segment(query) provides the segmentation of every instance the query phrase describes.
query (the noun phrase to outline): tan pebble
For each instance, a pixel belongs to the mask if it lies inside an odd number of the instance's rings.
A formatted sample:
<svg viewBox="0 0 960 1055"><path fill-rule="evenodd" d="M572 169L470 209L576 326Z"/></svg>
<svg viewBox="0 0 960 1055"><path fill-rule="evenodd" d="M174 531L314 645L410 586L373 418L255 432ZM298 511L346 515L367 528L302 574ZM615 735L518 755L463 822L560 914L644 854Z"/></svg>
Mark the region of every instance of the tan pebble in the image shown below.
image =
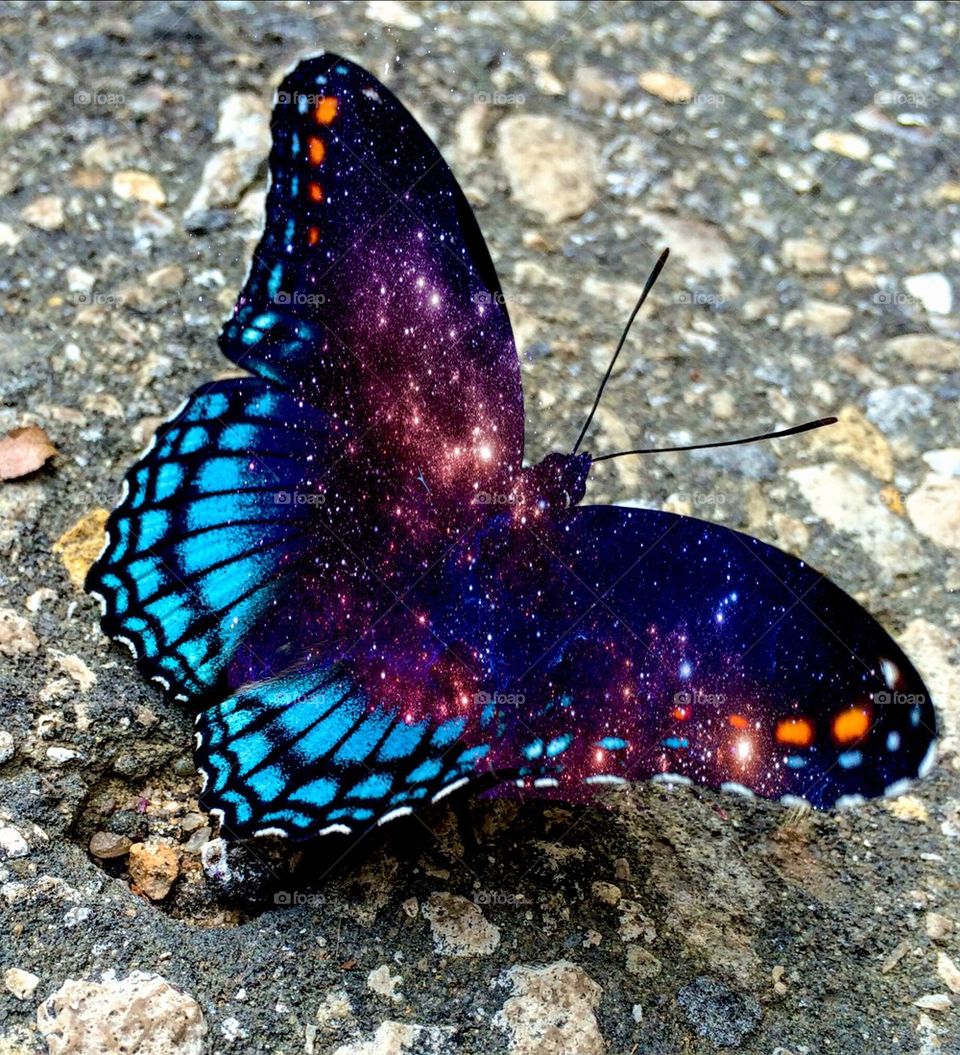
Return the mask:
<svg viewBox="0 0 960 1055"><path fill-rule="evenodd" d="M853 160L864 161L869 159L871 152L870 144L863 136L853 133L831 130L826 130L817 134L812 141L812 146L817 150L836 154Z"/></svg>
<svg viewBox="0 0 960 1055"><path fill-rule="evenodd" d="M134 170L126 170L113 174L111 185L113 193L119 198L125 201L135 201L154 206L162 206L166 204L167 199L162 187L158 180L150 174Z"/></svg>
<svg viewBox="0 0 960 1055"><path fill-rule="evenodd" d="M131 846L129 856L129 869L132 886L135 892L143 894L151 900L158 901L166 897L179 874L179 856L173 847L160 843L136 843Z"/></svg>
<svg viewBox="0 0 960 1055"><path fill-rule="evenodd" d="M90 853L94 856L101 859L112 859L124 856L129 852L132 844L128 837L104 831L97 831L91 838L89 844Z"/></svg>
<svg viewBox="0 0 960 1055"><path fill-rule="evenodd" d="M102 550L105 539L105 525L109 513L106 509L98 508L88 513L62 535L52 548L54 554L59 555L74 585L82 589L87 572Z"/></svg>
<svg viewBox="0 0 960 1055"><path fill-rule="evenodd" d="M927 912L925 920L925 931L928 937L933 941L941 941L954 931L954 924L951 919L941 914L934 912Z"/></svg>
<svg viewBox="0 0 960 1055"><path fill-rule="evenodd" d="M35 228L46 231L54 231L64 228L64 206L62 198L54 195L38 197L21 211L21 217L26 223Z"/></svg>
<svg viewBox="0 0 960 1055"><path fill-rule="evenodd" d="M681 77L672 73L654 70L641 72L637 79L639 86L649 93L671 104L680 104L690 102L694 94L694 88L688 81Z"/></svg>

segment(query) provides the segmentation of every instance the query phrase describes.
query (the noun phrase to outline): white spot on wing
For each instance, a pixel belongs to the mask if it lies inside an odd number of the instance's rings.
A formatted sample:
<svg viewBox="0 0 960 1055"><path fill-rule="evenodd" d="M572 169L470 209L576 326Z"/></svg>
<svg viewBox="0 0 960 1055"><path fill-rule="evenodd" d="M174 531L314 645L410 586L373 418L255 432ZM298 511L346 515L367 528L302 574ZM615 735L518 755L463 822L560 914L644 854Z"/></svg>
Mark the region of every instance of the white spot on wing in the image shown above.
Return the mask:
<svg viewBox="0 0 960 1055"><path fill-rule="evenodd" d="M395 819L412 813L411 807L407 806L401 806L390 811L379 818L377 822L378 827Z"/></svg>
<svg viewBox="0 0 960 1055"><path fill-rule="evenodd" d="M918 770L918 777L925 778L932 769L936 758L937 741L933 739L922 761Z"/></svg>
<svg viewBox="0 0 960 1055"><path fill-rule="evenodd" d="M443 798L469 782L469 777L462 777L441 789L432 797L431 802L435 803L439 801Z"/></svg>
<svg viewBox="0 0 960 1055"><path fill-rule="evenodd" d="M350 834L352 830L349 826L340 823L336 823L323 828L318 832L318 836L322 836L335 833L344 834Z"/></svg>
<svg viewBox="0 0 960 1055"><path fill-rule="evenodd" d="M912 787L913 781L907 778L902 778L887 786L884 791L884 797L889 798L894 798L904 793Z"/></svg>
<svg viewBox="0 0 960 1055"><path fill-rule="evenodd" d="M134 659L138 659L138 652L135 643L129 638L125 636L117 636L114 640L128 648Z"/></svg>

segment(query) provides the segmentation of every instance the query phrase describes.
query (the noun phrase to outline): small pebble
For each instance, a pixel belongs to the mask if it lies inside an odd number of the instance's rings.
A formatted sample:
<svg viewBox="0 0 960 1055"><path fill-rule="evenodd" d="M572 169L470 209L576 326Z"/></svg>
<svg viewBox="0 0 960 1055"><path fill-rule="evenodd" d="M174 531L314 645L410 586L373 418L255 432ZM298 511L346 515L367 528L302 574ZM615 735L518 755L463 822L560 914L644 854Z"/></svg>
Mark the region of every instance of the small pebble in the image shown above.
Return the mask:
<svg viewBox="0 0 960 1055"><path fill-rule="evenodd" d="M0 730L0 764L7 762L14 756L16 749L15 741L11 733L5 730Z"/></svg>
<svg viewBox="0 0 960 1055"><path fill-rule="evenodd" d="M639 86L645 91L671 104L680 104L690 102L695 94L693 86L685 79L677 75L667 72L652 70L642 72L637 78Z"/></svg>
<svg viewBox="0 0 960 1055"><path fill-rule="evenodd" d="M957 994L960 993L960 971L953 959L944 952L940 950L937 957L937 972L942 981L946 984L951 993Z"/></svg>
<svg viewBox="0 0 960 1055"><path fill-rule="evenodd" d="M27 1000L33 995L39 983L39 977L33 973L14 967L6 970L4 974L4 984L7 990L19 1000Z"/></svg>
<svg viewBox="0 0 960 1055"><path fill-rule="evenodd" d="M952 290L949 280L941 273L925 273L908 277L904 282L904 287L910 295L922 303L928 313L940 315L950 314L952 307Z"/></svg>
<svg viewBox="0 0 960 1055"><path fill-rule="evenodd" d="M27 856L30 851L28 843L17 829L9 825L0 826L0 860L21 858Z"/></svg>
<svg viewBox="0 0 960 1055"><path fill-rule="evenodd" d="M781 256L785 265L805 274L821 273L829 270L829 254L827 246L822 242L811 239L786 239L781 246Z"/></svg>
<svg viewBox="0 0 960 1055"><path fill-rule="evenodd" d="M952 1007L952 1003L948 994L928 994L914 1001L914 1006L926 1010L941 1012L949 1011Z"/></svg>
<svg viewBox="0 0 960 1055"><path fill-rule="evenodd" d="M113 174L111 185L113 193L123 201L134 201L154 206L162 206L166 204L166 195L158 180L150 174L132 170L126 170Z"/></svg>
<svg viewBox="0 0 960 1055"><path fill-rule="evenodd" d="M869 159L871 152L870 144L864 137L854 133L830 130L826 130L817 134L812 141L812 146L817 150L837 154L850 159L860 161L865 161Z"/></svg>
<svg viewBox="0 0 960 1055"><path fill-rule="evenodd" d="M89 844L90 853L94 856L101 859L112 859L124 856L129 853L132 843L128 837L104 831L97 831L91 838Z"/></svg>
<svg viewBox="0 0 960 1055"><path fill-rule="evenodd" d="M62 198L52 195L36 198L19 213L24 222L37 229L50 232L64 228L64 204Z"/></svg>
<svg viewBox="0 0 960 1055"><path fill-rule="evenodd" d="M160 901L168 895L179 874L179 855L173 847L160 843L135 843L129 848L129 869L132 886L135 892L141 893L154 901Z"/></svg>
<svg viewBox="0 0 960 1055"><path fill-rule="evenodd" d="M950 935L954 930L954 924L951 919L941 914L934 912L927 912L925 919L925 930L926 934L932 941L939 942Z"/></svg>
<svg viewBox="0 0 960 1055"><path fill-rule="evenodd" d="M509 181L514 199L524 207L540 214L550 224L581 216L595 200L600 182L599 148L592 138L577 127L559 119L542 115L521 114L505 117L497 127L498 158Z"/></svg>

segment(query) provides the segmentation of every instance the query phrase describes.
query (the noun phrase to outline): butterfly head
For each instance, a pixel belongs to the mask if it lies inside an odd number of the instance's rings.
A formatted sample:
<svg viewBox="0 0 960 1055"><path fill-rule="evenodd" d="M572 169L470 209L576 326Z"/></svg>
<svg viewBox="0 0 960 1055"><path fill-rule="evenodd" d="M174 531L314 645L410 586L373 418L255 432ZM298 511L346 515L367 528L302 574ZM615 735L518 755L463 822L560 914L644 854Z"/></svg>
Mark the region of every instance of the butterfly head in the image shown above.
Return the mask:
<svg viewBox="0 0 960 1055"><path fill-rule="evenodd" d="M520 485L523 503L541 509L562 509L577 505L585 496L586 482L592 462L589 454L583 453L575 455L553 452L536 465L523 470Z"/></svg>

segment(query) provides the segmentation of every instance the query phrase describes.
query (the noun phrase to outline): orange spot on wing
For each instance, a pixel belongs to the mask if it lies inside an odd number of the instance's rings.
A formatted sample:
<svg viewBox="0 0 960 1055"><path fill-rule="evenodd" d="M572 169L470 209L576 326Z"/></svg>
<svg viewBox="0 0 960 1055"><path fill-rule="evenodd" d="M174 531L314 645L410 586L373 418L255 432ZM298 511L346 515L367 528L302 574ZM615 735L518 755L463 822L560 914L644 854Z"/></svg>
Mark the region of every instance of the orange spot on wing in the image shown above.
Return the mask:
<svg viewBox="0 0 960 1055"><path fill-rule="evenodd" d="M324 142L319 137L310 137L308 144L308 157L311 164L318 165L322 163L325 157L326 149Z"/></svg>
<svg viewBox="0 0 960 1055"><path fill-rule="evenodd" d="M322 97L316 105L314 113L317 122L323 125L327 125L331 124L337 114L338 106L338 100L334 97Z"/></svg>
<svg viewBox="0 0 960 1055"><path fill-rule="evenodd" d="M312 182L308 185L308 193L311 200L315 202L322 202L324 197L322 188L318 183Z"/></svg>
<svg viewBox="0 0 960 1055"><path fill-rule="evenodd" d="M319 241L320 233L318 227L310 227L308 230L308 242L311 246L315 245Z"/></svg>
<svg viewBox="0 0 960 1055"><path fill-rule="evenodd" d="M870 728L871 720L869 712L861 707L853 707L838 713L834 718L832 728L834 738L841 745L854 742L862 738Z"/></svg>
<svg viewBox="0 0 960 1055"><path fill-rule="evenodd" d="M798 747L808 747L814 740L814 726L808 718L788 718L778 722L775 734L777 741L782 744Z"/></svg>
<svg viewBox="0 0 960 1055"><path fill-rule="evenodd" d="M737 729L744 730L749 729L749 722L742 716L734 714L729 716L728 720L730 725Z"/></svg>

